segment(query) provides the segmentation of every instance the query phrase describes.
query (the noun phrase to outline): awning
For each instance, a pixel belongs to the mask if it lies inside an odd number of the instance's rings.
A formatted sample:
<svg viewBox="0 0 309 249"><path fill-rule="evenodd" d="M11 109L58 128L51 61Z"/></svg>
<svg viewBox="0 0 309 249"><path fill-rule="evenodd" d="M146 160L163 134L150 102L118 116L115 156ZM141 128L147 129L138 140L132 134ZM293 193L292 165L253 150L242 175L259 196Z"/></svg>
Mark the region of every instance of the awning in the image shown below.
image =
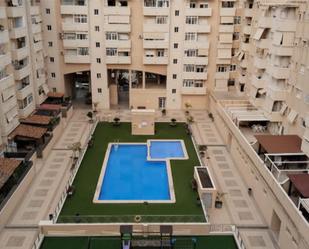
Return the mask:
<svg viewBox="0 0 309 249"><path fill-rule="evenodd" d="M41 104L38 109L40 110L44 110L57 111L61 110L61 105L53 104Z"/></svg>
<svg viewBox="0 0 309 249"><path fill-rule="evenodd" d="M283 34L279 32L276 32L274 35L273 40L273 44L276 45L280 46L282 42L283 36Z"/></svg>
<svg viewBox="0 0 309 249"><path fill-rule="evenodd" d="M265 30L264 28L258 28L258 29L255 34L253 38L253 39L258 40L260 40Z"/></svg>
<svg viewBox="0 0 309 249"><path fill-rule="evenodd" d="M47 85L48 84L44 84L42 85L44 93L47 94L48 94L50 90L49 89Z"/></svg>
<svg viewBox="0 0 309 249"><path fill-rule="evenodd" d="M15 89L13 85L12 87L5 89L2 93L2 98L4 102L11 98L11 97L15 95Z"/></svg>
<svg viewBox="0 0 309 249"><path fill-rule="evenodd" d="M13 108L6 113L5 115L8 123L10 123L14 118L18 116L18 111L16 107Z"/></svg>
<svg viewBox="0 0 309 249"><path fill-rule="evenodd" d="M0 188L2 187L14 172L17 167L22 163L22 161L14 159L8 158L0 157Z"/></svg>
<svg viewBox="0 0 309 249"><path fill-rule="evenodd" d="M275 154L286 153L302 153L301 146L302 140L299 136L295 135L255 135L255 137L260 145L261 145L266 152L267 153Z"/></svg>
<svg viewBox="0 0 309 249"><path fill-rule="evenodd" d="M293 121L295 121L297 116L298 116L298 113L294 110L292 109L289 114L288 116L288 120L291 124L295 122Z"/></svg>
<svg viewBox="0 0 309 249"><path fill-rule="evenodd" d="M241 61L244 57L245 54L242 50L238 56L238 60Z"/></svg>
<svg viewBox="0 0 309 249"><path fill-rule="evenodd" d="M24 124L33 124L48 125L50 122L52 118L50 116L40 115L32 115L30 116L25 119L21 119L20 122Z"/></svg>
<svg viewBox="0 0 309 249"><path fill-rule="evenodd" d="M263 89L259 89L258 92L261 96L262 95L266 94L266 89L262 88Z"/></svg>
<svg viewBox="0 0 309 249"><path fill-rule="evenodd" d="M48 92L47 96L51 98L63 98L64 97L64 93L58 92Z"/></svg>
<svg viewBox="0 0 309 249"><path fill-rule="evenodd" d="M284 115L284 113L286 110L288 106L286 106L288 105L284 103L281 108L279 112L280 112L281 115Z"/></svg>
<svg viewBox="0 0 309 249"><path fill-rule="evenodd" d="M37 33L36 35L35 33L33 37L35 42L43 41L42 40L42 34L41 33Z"/></svg>
<svg viewBox="0 0 309 249"><path fill-rule="evenodd" d="M10 138L8 139L13 139L17 136L26 138L35 139L39 139L43 137L43 135L48 131L46 130L48 129L39 127L28 125L20 124L8 137Z"/></svg>
<svg viewBox="0 0 309 249"><path fill-rule="evenodd" d="M299 191L303 198L309 198L309 174L305 174L305 173L303 174L288 174L288 177L296 189Z"/></svg>

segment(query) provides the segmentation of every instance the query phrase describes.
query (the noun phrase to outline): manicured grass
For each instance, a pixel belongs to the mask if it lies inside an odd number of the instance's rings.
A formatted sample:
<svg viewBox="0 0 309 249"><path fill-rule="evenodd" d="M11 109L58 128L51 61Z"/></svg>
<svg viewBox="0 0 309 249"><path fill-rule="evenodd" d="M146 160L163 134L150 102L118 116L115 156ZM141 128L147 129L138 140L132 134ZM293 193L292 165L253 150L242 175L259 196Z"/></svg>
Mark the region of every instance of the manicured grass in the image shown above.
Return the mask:
<svg viewBox="0 0 309 249"><path fill-rule="evenodd" d="M156 123L156 135L152 136L131 136L131 123L122 123L118 128L109 123L99 123L94 134L94 147L88 149L73 184L76 190L73 196L67 199L60 215L59 222L70 222L65 219L78 213L81 216L107 216L136 215L189 215L202 216L203 212L201 207L196 204L197 193L192 190L190 183L193 177L193 167L200 165L190 136L187 135L183 124L179 123L176 127L172 127L167 123ZM146 205L142 204L94 204L93 201L94 194L108 143L118 140L121 142L146 142L147 139L183 139L189 156L189 160L177 160L171 161L172 172L176 198L176 204L150 204ZM115 222L114 219L109 222Z"/></svg>
<svg viewBox="0 0 309 249"><path fill-rule="evenodd" d="M120 238L112 237L99 238L93 237L94 238L84 237L46 237L40 249L100 249L104 248L105 249L121 249L121 242ZM238 249L233 236L206 236L201 237L196 235L196 249ZM176 240L180 237L176 237ZM183 239L183 237L179 239Z"/></svg>

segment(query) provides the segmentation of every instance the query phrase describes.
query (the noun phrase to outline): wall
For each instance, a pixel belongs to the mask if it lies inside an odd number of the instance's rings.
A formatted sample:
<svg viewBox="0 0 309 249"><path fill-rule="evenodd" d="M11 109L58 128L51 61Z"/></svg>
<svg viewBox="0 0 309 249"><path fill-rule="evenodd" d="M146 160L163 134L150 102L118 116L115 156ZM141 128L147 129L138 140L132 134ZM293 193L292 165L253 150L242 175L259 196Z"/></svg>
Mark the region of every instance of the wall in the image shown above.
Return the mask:
<svg viewBox="0 0 309 249"><path fill-rule="evenodd" d="M145 106L147 110L148 109L158 109L159 105L159 101L158 98L161 97L166 97L166 90L164 89L131 89L130 92L130 106L132 106L135 110L139 106Z"/></svg>

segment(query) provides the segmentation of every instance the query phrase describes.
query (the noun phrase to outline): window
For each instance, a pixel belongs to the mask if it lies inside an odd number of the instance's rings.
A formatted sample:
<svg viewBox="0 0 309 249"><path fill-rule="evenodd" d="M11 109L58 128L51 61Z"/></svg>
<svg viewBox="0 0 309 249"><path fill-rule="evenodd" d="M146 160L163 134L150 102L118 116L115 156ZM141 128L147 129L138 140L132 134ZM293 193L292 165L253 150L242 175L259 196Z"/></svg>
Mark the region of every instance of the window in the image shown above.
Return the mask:
<svg viewBox="0 0 309 249"><path fill-rule="evenodd" d="M191 1L189 5L189 8L196 8L196 2L192 1Z"/></svg>
<svg viewBox="0 0 309 249"><path fill-rule="evenodd" d="M97 78L101 78L101 73L97 73Z"/></svg>
<svg viewBox="0 0 309 249"><path fill-rule="evenodd" d="M186 24L195 25L193 24L198 24L198 16L187 16L186 19Z"/></svg>
<svg viewBox="0 0 309 249"><path fill-rule="evenodd" d="M106 35L106 40L118 40L118 34L115 32L107 32Z"/></svg>
<svg viewBox="0 0 309 249"><path fill-rule="evenodd" d="M179 32L179 27L174 27L174 32Z"/></svg>
<svg viewBox="0 0 309 249"><path fill-rule="evenodd" d="M85 47L81 47L83 48L78 48L77 50L77 54L80 55L85 56L89 55L89 48Z"/></svg>
<svg viewBox="0 0 309 249"><path fill-rule="evenodd" d="M178 60L177 59L173 59L173 64L177 64Z"/></svg>
<svg viewBox="0 0 309 249"><path fill-rule="evenodd" d="M225 66L217 66L217 72L227 72L227 67Z"/></svg>
<svg viewBox="0 0 309 249"><path fill-rule="evenodd" d="M177 74L173 74L173 79L177 79Z"/></svg>
<svg viewBox="0 0 309 249"><path fill-rule="evenodd" d="M53 87L52 90L53 92L57 92L57 88Z"/></svg>
<svg viewBox="0 0 309 249"><path fill-rule="evenodd" d="M117 54L117 48L106 48L106 55L109 56L116 56Z"/></svg>
<svg viewBox="0 0 309 249"><path fill-rule="evenodd" d="M174 48L177 49L178 47L178 43L174 43Z"/></svg>
<svg viewBox="0 0 309 249"><path fill-rule="evenodd" d="M54 57L51 57L49 58L50 62L54 62Z"/></svg>
<svg viewBox="0 0 309 249"><path fill-rule="evenodd" d="M96 42L96 47L100 47L100 42Z"/></svg>
<svg viewBox="0 0 309 249"><path fill-rule="evenodd" d="M195 66L192 64L185 64L184 67L184 72L194 72L195 70Z"/></svg>
<svg viewBox="0 0 309 249"><path fill-rule="evenodd" d="M189 49L184 51L186 57L196 57L198 55L197 50L198 49Z"/></svg>
<svg viewBox="0 0 309 249"><path fill-rule="evenodd" d="M188 41L196 41L197 39L197 33L187 32L185 34L185 40Z"/></svg>
<svg viewBox="0 0 309 249"><path fill-rule="evenodd" d="M201 73L206 72L206 66L204 65L197 65L195 66L196 70L197 73Z"/></svg>
<svg viewBox="0 0 309 249"><path fill-rule="evenodd" d="M53 72L52 71L51 76L52 78L56 78L56 74Z"/></svg>
<svg viewBox="0 0 309 249"><path fill-rule="evenodd" d="M201 80L197 80L185 79L183 82L183 87L199 87L197 88L203 87L203 81Z"/></svg>
<svg viewBox="0 0 309 249"><path fill-rule="evenodd" d="M46 14L50 14L50 9L48 8L46 8Z"/></svg>
<svg viewBox="0 0 309 249"><path fill-rule="evenodd" d="M76 34L76 39L79 40L87 40L88 38L87 34Z"/></svg>
<svg viewBox="0 0 309 249"><path fill-rule="evenodd" d="M101 58L98 58L96 59L97 63L101 63Z"/></svg>
<svg viewBox="0 0 309 249"><path fill-rule="evenodd" d="M87 23L87 15L74 15L74 22L77 23Z"/></svg>
<svg viewBox="0 0 309 249"><path fill-rule="evenodd" d="M179 10L175 10L175 16L179 16Z"/></svg>
<svg viewBox="0 0 309 249"><path fill-rule="evenodd" d="M95 26L95 31L98 32L100 31L100 27L99 26Z"/></svg>
<svg viewBox="0 0 309 249"><path fill-rule="evenodd" d="M172 94L176 94L176 89L172 89Z"/></svg>
<svg viewBox="0 0 309 249"><path fill-rule="evenodd" d="M157 16L156 19L156 24L167 24L167 16Z"/></svg>
<svg viewBox="0 0 309 249"><path fill-rule="evenodd" d="M47 25L47 30L50 30L48 31L52 30L52 26L51 25Z"/></svg>
<svg viewBox="0 0 309 249"><path fill-rule="evenodd" d="M97 88L98 93L102 93L102 88Z"/></svg>
<svg viewBox="0 0 309 249"><path fill-rule="evenodd" d="M48 42L48 46L51 47L53 46L53 42L49 41L51 42Z"/></svg>
<svg viewBox="0 0 309 249"><path fill-rule="evenodd" d="M94 9L94 15L98 15L99 14L99 10L98 9Z"/></svg>
<svg viewBox="0 0 309 249"><path fill-rule="evenodd" d="M230 65L230 71L236 71L236 65Z"/></svg>
<svg viewBox="0 0 309 249"><path fill-rule="evenodd" d="M157 57L164 57L164 50L157 50Z"/></svg>
<svg viewBox="0 0 309 249"><path fill-rule="evenodd" d="M234 24L241 24L241 16L235 16L234 19Z"/></svg>

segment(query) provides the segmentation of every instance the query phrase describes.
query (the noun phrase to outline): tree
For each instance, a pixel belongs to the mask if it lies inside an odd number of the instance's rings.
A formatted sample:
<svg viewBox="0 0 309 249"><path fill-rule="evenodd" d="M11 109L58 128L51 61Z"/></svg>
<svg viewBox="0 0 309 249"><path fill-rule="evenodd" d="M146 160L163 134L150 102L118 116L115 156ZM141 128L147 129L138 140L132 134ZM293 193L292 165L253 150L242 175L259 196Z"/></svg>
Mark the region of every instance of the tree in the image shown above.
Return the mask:
<svg viewBox="0 0 309 249"><path fill-rule="evenodd" d="M190 103L186 102L185 105L185 110L186 108L185 114L188 115L190 114L189 110L192 106Z"/></svg>
<svg viewBox="0 0 309 249"><path fill-rule="evenodd" d="M79 142L75 142L77 143L74 143L68 146L68 149L72 150L73 154L73 158L78 158L78 154L80 153L81 149L81 143Z"/></svg>
<svg viewBox="0 0 309 249"><path fill-rule="evenodd" d="M178 121L174 118L172 118L171 121L170 126L175 127L177 125L176 121Z"/></svg>
<svg viewBox="0 0 309 249"><path fill-rule="evenodd" d="M119 126L120 124L120 118L116 117L115 116L113 125L115 126Z"/></svg>
<svg viewBox="0 0 309 249"><path fill-rule="evenodd" d="M89 122L93 122L93 112L89 111L87 114L88 119L89 117Z"/></svg>

